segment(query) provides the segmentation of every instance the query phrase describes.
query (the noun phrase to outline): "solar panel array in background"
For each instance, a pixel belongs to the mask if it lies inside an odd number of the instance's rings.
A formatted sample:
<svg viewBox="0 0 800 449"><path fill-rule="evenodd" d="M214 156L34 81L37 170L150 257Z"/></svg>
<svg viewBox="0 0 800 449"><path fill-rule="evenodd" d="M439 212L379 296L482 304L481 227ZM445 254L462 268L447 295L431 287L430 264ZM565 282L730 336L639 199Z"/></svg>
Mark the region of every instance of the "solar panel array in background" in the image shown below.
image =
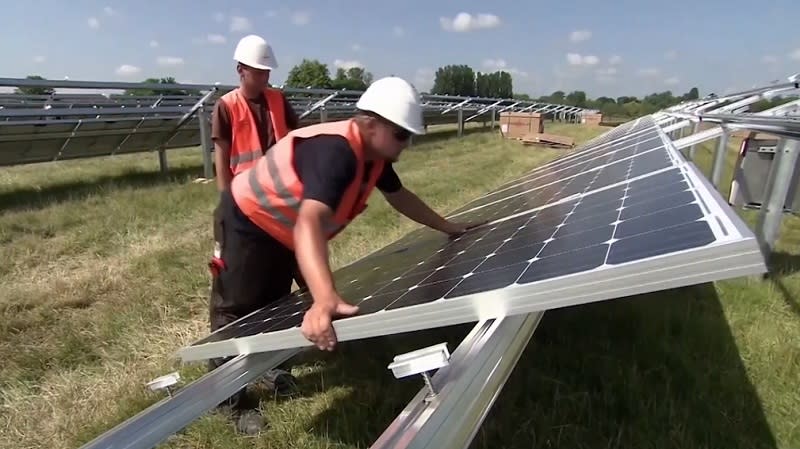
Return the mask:
<svg viewBox="0 0 800 449"><path fill-rule="evenodd" d="M437 301L455 301L467 295L521 285L705 245L713 242L715 237L683 172L672 165L676 162L650 119L641 119L592 142L585 150L538 169L468 204L452 215L459 220L491 220L490 224L451 240L432 230L420 229L378 252L336 272L335 280L342 297L360 307L360 315L377 314ZM263 333L270 333L299 326L312 300L307 293L300 293L255 313L197 342L193 346Z"/></svg>

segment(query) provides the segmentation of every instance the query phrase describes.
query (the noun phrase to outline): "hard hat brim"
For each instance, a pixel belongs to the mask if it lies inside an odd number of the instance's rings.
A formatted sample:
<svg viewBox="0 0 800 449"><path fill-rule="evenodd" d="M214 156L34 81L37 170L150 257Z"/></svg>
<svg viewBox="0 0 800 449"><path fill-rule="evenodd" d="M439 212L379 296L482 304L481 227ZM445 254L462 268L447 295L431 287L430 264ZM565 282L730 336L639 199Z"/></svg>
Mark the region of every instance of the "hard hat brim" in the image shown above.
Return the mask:
<svg viewBox="0 0 800 449"><path fill-rule="evenodd" d="M258 64L254 63L245 63L234 58L236 61L243 65L257 69L264 70L276 70L277 68L277 64L267 65Z"/></svg>

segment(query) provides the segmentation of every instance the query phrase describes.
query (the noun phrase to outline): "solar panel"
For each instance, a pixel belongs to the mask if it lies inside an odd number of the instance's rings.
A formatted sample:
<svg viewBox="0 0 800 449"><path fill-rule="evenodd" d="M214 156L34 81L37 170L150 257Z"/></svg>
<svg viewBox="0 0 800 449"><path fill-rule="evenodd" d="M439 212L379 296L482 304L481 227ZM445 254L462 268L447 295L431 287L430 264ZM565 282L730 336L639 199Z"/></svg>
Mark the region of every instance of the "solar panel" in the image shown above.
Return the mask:
<svg viewBox="0 0 800 449"><path fill-rule="evenodd" d="M453 240L427 228L418 230L370 256L337 271L333 276L343 299L360 306L360 315L336 320L335 327L340 341L446 326L509 314L528 313L766 271L755 237L693 166L687 163L648 116L607 134L572 154L533 171L459 209L450 217L463 220L486 219L490 222ZM311 302L309 292L299 291L275 304L257 311L217 331L179 352L184 361L310 345L298 329Z"/></svg>

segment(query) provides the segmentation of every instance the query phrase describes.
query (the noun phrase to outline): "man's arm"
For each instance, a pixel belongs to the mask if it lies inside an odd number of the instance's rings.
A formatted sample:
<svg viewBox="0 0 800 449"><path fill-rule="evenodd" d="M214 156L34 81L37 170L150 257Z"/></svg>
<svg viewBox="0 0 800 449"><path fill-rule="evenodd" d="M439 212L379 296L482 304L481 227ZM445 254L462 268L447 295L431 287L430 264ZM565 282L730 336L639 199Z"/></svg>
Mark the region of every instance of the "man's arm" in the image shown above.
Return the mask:
<svg viewBox="0 0 800 449"><path fill-rule="evenodd" d="M322 202L311 199L302 201L294 231L295 252L299 268L315 302L327 303L337 297L329 263L328 250L328 244L323 228L323 223L332 218L333 214L331 208Z"/></svg>
<svg viewBox="0 0 800 449"><path fill-rule="evenodd" d="M232 178L230 166L230 149L232 133L231 125L227 110L221 100L218 100L214 108L212 115L212 128L211 137L214 144L216 181L218 189L221 192L229 189Z"/></svg>
<svg viewBox="0 0 800 449"><path fill-rule="evenodd" d="M230 142L222 140L218 140L214 142L215 154L215 167L217 187L220 193L229 189L232 179L232 173L230 169Z"/></svg>
<svg viewBox="0 0 800 449"><path fill-rule="evenodd" d="M392 192L382 192L386 199L393 208L408 218L418 223L446 233L451 233L455 232L452 224L433 210L415 194L402 186L399 190Z"/></svg>
<svg viewBox="0 0 800 449"><path fill-rule="evenodd" d="M413 221L445 233L453 235L462 233L486 222L466 223L458 223L447 220L433 210L415 194L404 187L391 164L385 166L384 170L379 179L377 185L390 205L396 210Z"/></svg>
<svg viewBox="0 0 800 449"><path fill-rule="evenodd" d="M295 254L301 274L313 298L313 303L304 316L301 330L306 338L314 343L319 349L332 350L336 343L336 336L331 322L334 316L356 314L358 308L347 303L341 298L336 290L328 259L328 241L323 225L331 219L356 171L356 161L347 141L339 136L317 136L298 143L294 161L297 172L303 183L303 198L294 229Z"/></svg>

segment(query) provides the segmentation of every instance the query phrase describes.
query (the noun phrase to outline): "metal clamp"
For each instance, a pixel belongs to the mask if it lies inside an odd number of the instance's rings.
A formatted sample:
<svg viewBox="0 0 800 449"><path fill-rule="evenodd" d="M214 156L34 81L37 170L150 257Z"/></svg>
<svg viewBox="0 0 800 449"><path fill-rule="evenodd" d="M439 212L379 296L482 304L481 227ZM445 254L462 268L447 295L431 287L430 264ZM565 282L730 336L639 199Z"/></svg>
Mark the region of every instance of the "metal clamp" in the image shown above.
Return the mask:
<svg viewBox="0 0 800 449"><path fill-rule="evenodd" d="M168 395L168 396L172 397L173 390L178 383L180 379L180 375L177 371L169 374L161 376L147 383L147 385L152 391L156 392L160 390L166 390Z"/></svg>
<svg viewBox="0 0 800 449"><path fill-rule="evenodd" d="M450 354L447 348L447 343L441 343L436 345L399 355L394 357L393 361L388 367L397 379L417 374L421 374L429 391L428 400L435 398L437 394L431 381L430 372L449 365Z"/></svg>

